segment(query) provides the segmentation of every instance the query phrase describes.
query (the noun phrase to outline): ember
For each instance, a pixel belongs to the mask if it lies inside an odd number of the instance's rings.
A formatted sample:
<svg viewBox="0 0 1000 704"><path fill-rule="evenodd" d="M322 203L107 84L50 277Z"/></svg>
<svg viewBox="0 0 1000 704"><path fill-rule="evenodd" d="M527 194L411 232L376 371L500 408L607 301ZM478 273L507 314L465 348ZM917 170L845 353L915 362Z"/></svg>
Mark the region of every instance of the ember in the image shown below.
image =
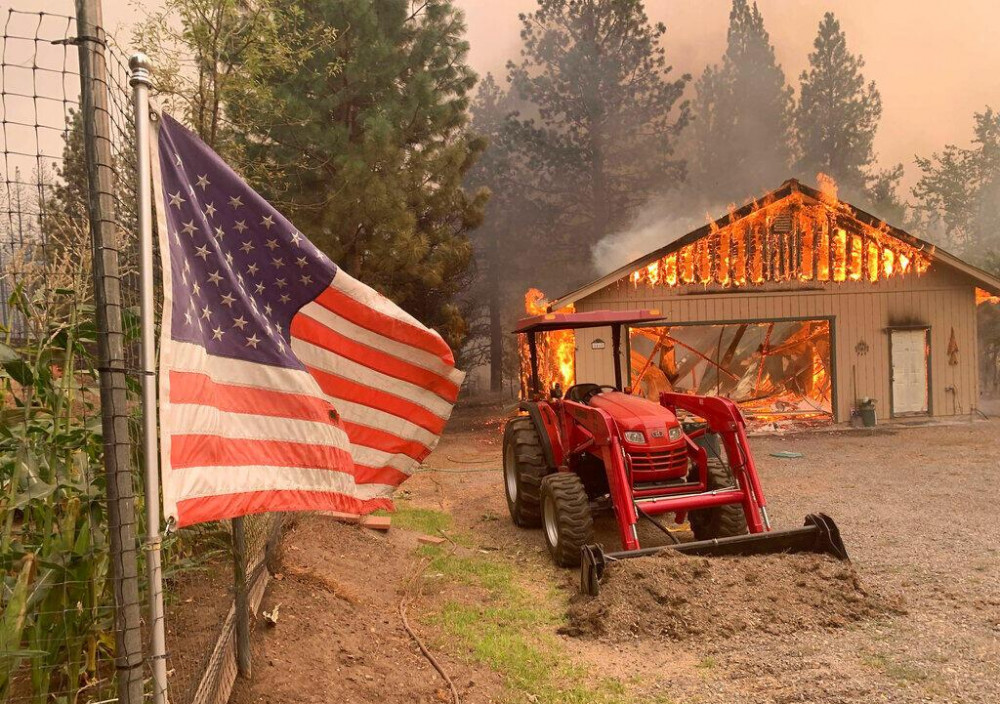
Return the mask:
<svg viewBox="0 0 1000 704"><path fill-rule="evenodd" d="M562 330L538 334L537 339L538 368L540 389L545 391L558 382L564 390L575 383L575 336L573 330ZM521 394L522 398L530 398L530 355L526 336L522 335L519 342ZM525 311L530 316L547 314L547 301L543 292L532 287L525 293ZM574 312L573 306L569 306L557 312Z"/></svg>
<svg viewBox="0 0 1000 704"><path fill-rule="evenodd" d="M809 281L865 281L873 283L885 278L913 273L921 276L930 265L930 253L891 236L888 226L873 227L854 219L851 206L838 200L836 183L830 177L819 174L820 200L814 200L797 191L779 200L767 200L754 204L755 210L737 221L735 208L731 208L728 224L711 223L709 233L701 239L633 272L628 278L635 286L641 283L672 287L696 282L706 286L737 287L768 282Z"/></svg>

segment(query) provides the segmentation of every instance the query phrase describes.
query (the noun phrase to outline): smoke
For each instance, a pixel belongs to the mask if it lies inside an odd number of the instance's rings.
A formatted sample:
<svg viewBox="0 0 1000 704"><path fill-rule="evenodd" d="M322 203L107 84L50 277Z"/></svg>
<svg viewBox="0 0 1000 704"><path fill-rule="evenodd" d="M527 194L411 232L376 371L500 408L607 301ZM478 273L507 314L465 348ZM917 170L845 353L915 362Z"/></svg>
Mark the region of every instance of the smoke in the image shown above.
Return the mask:
<svg viewBox="0 0 1000 704"><path fill-rule="evenodd" d="M603 275L674 241L727 212L727 206L715 204L699 213L690 212L690 205L686 208L679 203L679 198L675 195L653 198L641 208L626 229L604 236L592 249L593 264L599 275Z"/></svg>

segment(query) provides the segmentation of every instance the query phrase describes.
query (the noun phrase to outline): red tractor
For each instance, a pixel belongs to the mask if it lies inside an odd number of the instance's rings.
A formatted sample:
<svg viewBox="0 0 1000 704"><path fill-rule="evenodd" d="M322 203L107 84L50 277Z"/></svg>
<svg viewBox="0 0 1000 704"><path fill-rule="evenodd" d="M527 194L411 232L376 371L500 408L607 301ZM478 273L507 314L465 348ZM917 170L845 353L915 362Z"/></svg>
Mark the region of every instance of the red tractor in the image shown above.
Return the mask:
<svg viewBox="0 0 1000 704"><path fill-rule="evenodd" d="M766 502L747 439L745 422L737 404L725 398L661 392L658 403L632 395L622 385L621 342L624 326L663 320L657 310L626 312L554 313L523 319L515 332L527 335L531 366L530 399L520 403L522 413L508 422L504 432L503 465L506 500L514 523L523 527L542 527L549 550L558 566L581 566L581 590L596 595L606 563L620 559L648 555L668 547L682 552L703 555L817 552L848 558L834 521L823 514L810 514L802 528L772 532ZM578 383L562 391L556 384L544 396L539 384L536 335L548 331L611 326L615 386ZM610 509L615 514L623 552L607 553L593 542L593 513ZM670 545L642 549L636 525L643 518L667 535ZM678 525L687 521L696 540L683 543L655 517L670 513Z"/></svg>

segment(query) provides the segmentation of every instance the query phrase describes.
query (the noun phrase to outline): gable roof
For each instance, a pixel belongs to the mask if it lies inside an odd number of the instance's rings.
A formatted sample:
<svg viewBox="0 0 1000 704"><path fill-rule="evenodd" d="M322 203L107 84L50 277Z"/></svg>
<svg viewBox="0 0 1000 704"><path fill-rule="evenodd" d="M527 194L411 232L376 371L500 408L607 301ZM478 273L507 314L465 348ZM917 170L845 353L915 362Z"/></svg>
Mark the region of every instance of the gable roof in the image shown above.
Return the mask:
<svg viewBox="0 0 1000 704"><path fill-rule="evenodd" d="M801 183L795 179L788 179L777 189L766 194L762 198L748 203L740 208L681 237L674 241L556 299L548 304L547 309L551 311L558 310L596 292L644 267L695 242L719 229L729 226L755 212L765 203L771 205L797 193L818 202L824 200L824 196L817 190ZM960 259L937 246L920 239L901 229L889 225L878 218L852 205L848 204L855 219L873 228L878 229L910 246L926 252L931 259L965 275L976 281L977 285L994 295L1000 295L1000 279Z"/></svg>

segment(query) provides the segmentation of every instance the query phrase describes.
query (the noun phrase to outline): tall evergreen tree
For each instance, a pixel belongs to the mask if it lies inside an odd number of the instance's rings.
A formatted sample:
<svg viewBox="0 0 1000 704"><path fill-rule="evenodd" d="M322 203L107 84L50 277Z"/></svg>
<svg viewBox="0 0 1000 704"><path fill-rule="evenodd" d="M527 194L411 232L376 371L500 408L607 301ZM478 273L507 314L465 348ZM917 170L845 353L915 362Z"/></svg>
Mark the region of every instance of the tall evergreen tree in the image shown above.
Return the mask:
<svg viewBox="0 0 1000 704"><path fill-rule="evenodd" d="M249 159L282 175L264 188L266 194L323 250L347 272L381 291L458 346L465 334L465 322L454 297L469 284L471 253L467 232L480 223L486 194L467 195L462 181L484 147L484 140L467 132L469 93L477 79L466 63L467 47L463 17L450 0L313 0L272 0L280 11L273 15L278 36L296 36L306 28L323 27L337 34L337 42L325 43L293 62L269 68L268 85L247 87L247 99L234 100L228 115L251 131L240 144Z"/></svg>
<svg viewBox="0 0 1000 704"><path fill-rule="evenodd" d="M549 252L561 238L564 257L573 257L577 265L597 240L619 228L653 190L683 179L683 163L674 156L675 139L688 120L688 104L681 100L689 75L673 80L662 44L666 26L649 22L642 0L538 0L538 9L522 16L522 62L508 64L513 90L530 105L535 119L521 120L520 142L527 156L538 192L559 214L549 233ZM578 266L573 273L567 272L566 283L578 281L591 273Z"/></svg>
<svg viewBox="0 0 1000 704"><path fill-rule="evenodd" d="M800 99L795 115L795 123L799 152L798 171L803 178L812 179L819 171L836 178L846 198L858 198L863 194L875 160L873 144L882 111L881 97L874 82L866 83L861 70L864 66L863 58L848 51L845 33L833 13L827 12L820 24L813 51L809 56L809 69L800 75Z"/></svg>
<svg viewBox="0 0 1000 704"><path fill-rule="evenodd" d="M927 229L932 232L936 229L947 247L981 265L996 261L1000 251L1000 113L988 107L983 113L976 113L973 144L969 149L950 144L940 153L928 158L916 158L922 175L913 191L925 216Z"/></svg>
<svg viewBox="0 0 1000 704"><path fill-rule="evenodd" d="M711 201L740 201L777 185L788 176L791 158L790 139L792 115L792 92L778 63L758 6L745 0L734 0L731 8L726 50L721 65L707 67L696 84L697 95L694 104L693 143L691 168L695 190Z"/></svg>

